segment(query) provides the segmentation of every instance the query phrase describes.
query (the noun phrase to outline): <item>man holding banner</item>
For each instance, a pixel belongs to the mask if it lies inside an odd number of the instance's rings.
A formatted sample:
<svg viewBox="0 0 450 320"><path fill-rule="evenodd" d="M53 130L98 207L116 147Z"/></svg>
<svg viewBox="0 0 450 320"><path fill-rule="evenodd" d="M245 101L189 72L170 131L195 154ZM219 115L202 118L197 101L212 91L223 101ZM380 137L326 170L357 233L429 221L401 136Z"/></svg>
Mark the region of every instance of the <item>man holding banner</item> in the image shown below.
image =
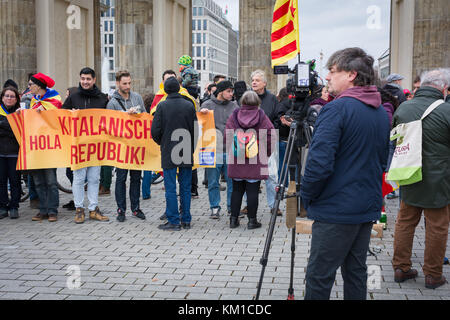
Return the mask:
<svg viewBox="0 0 450 320"><path fill-rule="evenodd" d="M84 201L85 192L84 187L87 178L88 183L88 188L87 192L89 203L88 207L90 219L100 221L109 221L109 218L103 215L100 211L98 205L98 194L100 179L101 166L92 166L73 171L73 186L72 186L76 210L75 221L76 224L81 224L85 222ZM78 90L67 98L63 106L64 109L74 110L91 109L105 109L108 102L107 96L100 91L95 84L96 80L95 70L89 68L83 68L80 73L80 82Z"/></svg>
<svg viewBox="0 0 450 320"><path fill-rule="evenodd" d="M142 220L146 219L145 215L140 208L140 194L142 170L130 170L118 168L116 170L117 174L115 192L115 196L118 208L117 211L118 215L117 220L124 223L126 210L126 183L128 171L130 175L130 193L131 209L133 216ZM137 114L146 112L144 103L142 97L137 93L131 91L131 74L127 71L119 71L116 75L116 88L117 88L107 106L108 109L126 112L129 114Z"/></svg>

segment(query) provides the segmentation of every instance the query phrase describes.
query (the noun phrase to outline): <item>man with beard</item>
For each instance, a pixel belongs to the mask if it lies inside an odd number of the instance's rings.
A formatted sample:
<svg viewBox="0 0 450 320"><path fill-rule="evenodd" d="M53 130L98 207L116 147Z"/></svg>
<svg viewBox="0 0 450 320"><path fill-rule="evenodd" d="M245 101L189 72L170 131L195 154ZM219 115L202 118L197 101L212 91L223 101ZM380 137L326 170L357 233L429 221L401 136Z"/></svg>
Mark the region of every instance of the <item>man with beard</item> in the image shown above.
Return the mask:
<svg viewBox="0 0 450 320"><path fill-rule="evenodd" d="M98 197L101 166L89 167L73 171L73 183L72 187L74 198L74 202L76 209L75 224L83 224L85 220L84 201L85 192L84 187L86 179L88 183L87 193L89 201L88 209L91 220L104 221L109 221L109 218L103 215L100 211L98 205ZM105 109L108 102L107 96L101 92L95 84L96 80L95 70L87 67L80 70L80 82L78 90L67 98L63 106L64 109L78 110L85 109Z"/></svg>

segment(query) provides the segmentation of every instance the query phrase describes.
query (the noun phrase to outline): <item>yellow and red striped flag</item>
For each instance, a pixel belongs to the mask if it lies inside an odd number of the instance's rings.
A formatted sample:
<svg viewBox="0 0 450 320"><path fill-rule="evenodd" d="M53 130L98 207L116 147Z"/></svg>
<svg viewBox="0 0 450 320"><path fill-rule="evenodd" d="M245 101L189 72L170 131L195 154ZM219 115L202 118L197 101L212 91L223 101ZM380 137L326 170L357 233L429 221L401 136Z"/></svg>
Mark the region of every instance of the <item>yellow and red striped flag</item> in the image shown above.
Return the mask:
<svg viewBox="0 0 450 320"><path fill-rule="evenodd" d="M300 51L299 40L299 31L298 8L298 0L277 0L275 4L272 25L271 43L272 63L272 67L282 64L296 57Z"/></svg>

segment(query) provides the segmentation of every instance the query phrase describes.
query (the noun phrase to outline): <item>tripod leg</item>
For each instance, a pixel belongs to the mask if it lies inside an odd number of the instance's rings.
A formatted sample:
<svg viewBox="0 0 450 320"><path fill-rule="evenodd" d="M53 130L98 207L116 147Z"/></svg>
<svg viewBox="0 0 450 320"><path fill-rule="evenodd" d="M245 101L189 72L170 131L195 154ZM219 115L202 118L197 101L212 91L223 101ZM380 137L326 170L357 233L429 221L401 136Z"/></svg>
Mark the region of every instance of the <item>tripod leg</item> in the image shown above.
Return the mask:
<svg viewBox="0 0 450 320"><path fill-rule="evenodd" d="M288 290L288 296L287 300L295 300L294 297L294 290L293 285L294 277L294 273L295 253L295 248L296 232L296 228L293 228L292 231L291 250L291 261L290 280L290 286Z"/></svg>

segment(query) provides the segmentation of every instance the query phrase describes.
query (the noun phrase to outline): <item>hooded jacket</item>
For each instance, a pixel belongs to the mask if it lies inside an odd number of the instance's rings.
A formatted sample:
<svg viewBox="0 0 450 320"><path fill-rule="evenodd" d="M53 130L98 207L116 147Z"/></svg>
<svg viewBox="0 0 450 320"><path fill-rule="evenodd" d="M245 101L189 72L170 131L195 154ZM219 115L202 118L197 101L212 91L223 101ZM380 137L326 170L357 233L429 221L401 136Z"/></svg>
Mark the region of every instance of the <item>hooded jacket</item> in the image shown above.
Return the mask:
<svg viewBox="0 0 450 320"><path fill-rule="evenodd" d="M401 194L402 200L409 205L424 208L441 208L450 204L450 103L442 104L426 117L422 122L422 181L409 185L401 187ZM444 98L443 94L437 89L428 86L424 86L417 90L414 99L407 101L400 106L395 113L393 119L393 128L401 123L406 123L420 119L427 108L436 100Z"/></svg>
<svg viewBox="0 0 450 320"><path fill-rule="evenodd" d="M273 137L272 133L273 125L263 110L254 106L250 106L242 105L240 109L236 109L227 121L225 138L228 155L227 159L228 163L227 171L229 178L252 180L264 180L268 178L268 159L272 152L271 146ZM239 129L246 131L250 129L255 129L258 142L258 155L254 164L254 159L245 159L245 164L240 164L234 157L232 148L234 132ZM261 151L265 148L266 152Z"/></svg>
<svg viewBox="0 0 450 320"><path fill-rule="evenodd" d="M105 109L108 102L107 96L100 91L96 85L91 89L87 90L83 89L80 84L78 90L69 96L65 101L62 108L71 110L72 109Z"/></svg>
<svg viewBox="0 0 450 320"><path fill-rule="evenodd" d="M392 94L392 95L398 99L399 105L404 102L407 101L406 97L400 85L393 83L388 83L382 88L385 90Z"/></svg>
<svg viewBox="0 0 450 320"><path fill-rule="evenodd" d="M389 145L390 126L386 111L381 105L381 97L375 86L349 88L333 101L323 107L318 117L313 135L301 188L301 197L310 219L327 223L344 224L359 224L379 220L382 203L382 176L387 164Z"/></svg>
<svg viewBox="0 0 450 320"><path fill-rule="evenodd" d="M194 129L195 123L197 119L195 109L192 103L183 98L179 93L180 87L177 79L172 77L165 81L164 86L164 90L168 95L166 100L159 103L155 112L151 130L153 140L160 146L161 152L161 165L163 169L172 169L178 167L193 167L194 140L195 136ZM180 148L181 151L175 153L183 161L178 164L172 156L173 148ZM172 137L173 131L179 131L182 135L176 134ZM184 154L185 150L189 152L189 156ZM171 139L178 137L178 140L174 141ZM187 158L187 162L183 160Z"/></svg>

